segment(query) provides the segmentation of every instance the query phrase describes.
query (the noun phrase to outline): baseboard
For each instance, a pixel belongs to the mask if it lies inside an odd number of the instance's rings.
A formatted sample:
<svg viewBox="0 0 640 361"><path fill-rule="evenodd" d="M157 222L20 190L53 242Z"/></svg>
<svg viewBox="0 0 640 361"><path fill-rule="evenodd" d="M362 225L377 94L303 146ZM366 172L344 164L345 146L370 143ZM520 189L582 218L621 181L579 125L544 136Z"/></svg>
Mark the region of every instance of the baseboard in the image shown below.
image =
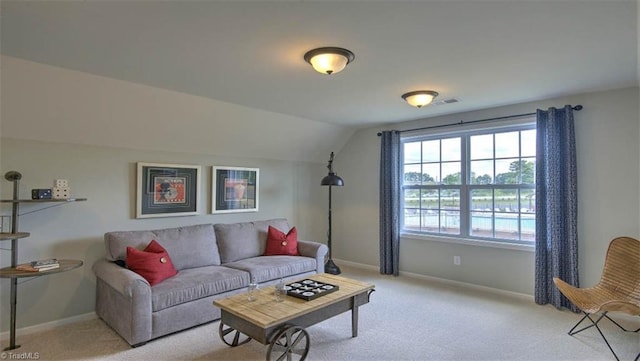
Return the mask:
<svg viewBox="0 0 640 361"><path fill-rule="evenodd" d="M400 276L408 277L446 285L451 285L467 289L483 291L506 296L518 298L533 302L534 300L533 296L531 295L484 286L446 279L437 277L429 276L408 272L400 272ZM32 326L21 328L16 330L17 334L21 335L50 330L60 326L72 323L91 320L99 317L94 311L88 313ZM338 259L333 258L335 262L346 266L370 271L379 272L379 267L355 262ZM638 318L630 315L616 313L617 316L633 324L636 328L638 324ZM9 339L9 332L0 332L0 341L5 341Z"/></svg>
<svg viewBox="0 0 640 361"><path fill-rule="evenodd" d="M488 292L500 295L523 299L529 301L533 301L534 299L533 295L499 289L491 287L457 281L431 276L401 271L400 276L408 277L427 281L442 284L449 285L480 291ZM333 258L337 263L356 268L370 270L379 272L379 267L360 263L337 259Z"/></svg>
<svg viewBox="0 0 640 361"><path fill-rule="evenodd" d="M17 329L16 332L17 335L23 335L30 334L43 331L47 331L63 325L69 324L77 322L86 321L94 319L98 317L95 312L91 312L84 314L70 317L40 324ZM3 341L9 340L9 331L0 333L0 340Z"/></svg>
<svg viewBox="0 0 640 361"><path fill-rule="evenodd" d="M499 295L512 297L522 299L526 301L535 302L533 295L526 294L489 287L435 277L408 272L400 272L400 276L404 276L436 283L456 286L469 289L493 293ZM640 326L640 321L638 317L621 312L616 312L613 314L609 314L618 320L623 320L629 324L625 327L635 329ZM379 267L366 264L358 263L334 258L335 262L345 266L372 271L379 272Z"/></svg>

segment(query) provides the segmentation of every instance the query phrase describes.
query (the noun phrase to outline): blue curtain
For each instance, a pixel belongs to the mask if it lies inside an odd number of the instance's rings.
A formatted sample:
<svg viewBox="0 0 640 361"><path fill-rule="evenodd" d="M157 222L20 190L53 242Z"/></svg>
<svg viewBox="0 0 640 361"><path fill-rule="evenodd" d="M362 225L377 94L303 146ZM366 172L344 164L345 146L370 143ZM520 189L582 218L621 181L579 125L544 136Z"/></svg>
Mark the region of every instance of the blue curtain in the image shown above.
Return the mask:
<svg viewBox="0 0 640 361"><path fill-rule="evenodd" d="M380 274L388 274L399 275L399 267L400 211L401 184L400 179L400 135L398 131L382 131L381 136L380 181L380 228L379 232L380 248Z"/></svg>
<svg viewBox="0 0 640 361"><path fill-rule="evenodd" d="M578 271L577 203L577 181L575 135L573 109L568 105L561 109L550 108L546 111L537 110L536 206L535 282L535 302L539 304L551 304L558 308L565 307L577 312L577 308L560 293L553 283L553 277L557 277L579 288Z"/></svg>

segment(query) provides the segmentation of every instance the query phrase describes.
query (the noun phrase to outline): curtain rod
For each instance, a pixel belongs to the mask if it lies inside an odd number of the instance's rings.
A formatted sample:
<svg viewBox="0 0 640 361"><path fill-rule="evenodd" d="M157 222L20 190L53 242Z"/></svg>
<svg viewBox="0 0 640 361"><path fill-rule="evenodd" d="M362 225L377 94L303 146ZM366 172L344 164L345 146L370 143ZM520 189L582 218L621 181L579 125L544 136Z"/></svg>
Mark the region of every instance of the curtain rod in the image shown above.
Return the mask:
<svg viewBox="0 0 640 361"><path fill-rule="evenodd" d="M477 120L467 121L461 121L453 123L424 127L397 131L400 133L423 130L446 127L457 125L463 125L476 123L489 121L510 119L514 118L535 115L538 113L534 112L532 113L528 113L511 115L499 117L489 118ZM573 110L578 111L583 109L583 105L577 105L572 107ZM380 132L376 134L381 137L382 133Z"/></svg>

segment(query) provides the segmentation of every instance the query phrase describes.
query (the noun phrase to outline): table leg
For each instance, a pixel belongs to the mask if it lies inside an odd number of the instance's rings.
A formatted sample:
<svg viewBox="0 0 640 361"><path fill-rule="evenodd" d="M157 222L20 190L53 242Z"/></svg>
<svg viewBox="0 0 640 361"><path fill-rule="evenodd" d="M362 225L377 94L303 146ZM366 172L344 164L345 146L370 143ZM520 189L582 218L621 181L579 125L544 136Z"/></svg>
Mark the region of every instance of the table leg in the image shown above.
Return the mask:
<svg viewBox="0 0 640 361"><path fill-rule="evenodd" d="M308 333L304 328L296 326L290 326L284 325L281 330L270 343L266 353L266 361L278 361L282 360L293 361L303 361L306 359L310 345L310 339Z"/></svg>
<svg viewBox="0 0 640 361"><path fill-rule="evenodd" d="M219 335L222 341L226 344L233 347L239 346L251 341L250 337L236 330L231 327L224 324L222 320L220 320L219 329Z"/></svg>
<svg viewBox="0 0 640 361"><path fill-rule="evenodd" d="M356 302L356 296L352 297L352 303L351 307L352 313L352 337L357 337L358 333L358 309L359 309Z"/></svg>

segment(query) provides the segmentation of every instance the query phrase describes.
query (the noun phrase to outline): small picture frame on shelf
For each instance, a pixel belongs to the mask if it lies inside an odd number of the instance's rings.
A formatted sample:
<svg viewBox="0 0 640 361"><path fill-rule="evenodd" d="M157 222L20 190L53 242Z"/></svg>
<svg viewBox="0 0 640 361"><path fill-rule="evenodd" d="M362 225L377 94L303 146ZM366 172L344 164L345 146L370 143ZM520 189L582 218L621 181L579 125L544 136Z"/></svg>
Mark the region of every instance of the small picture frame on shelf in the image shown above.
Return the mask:
<svg viewBox="0 0 640 361"><path fill-rule="evenodd" d="M212 170L212 213L258 212L259 204L259 168L232 167L224 166L214 166Z"/></svg>
<svg viewBox="0 0 640 361"><path fill-rule="evenodd" d="M201 165L187 165L137 162L137 183L136 218L183 216L195 215L200 212L200 189Z"/></svg>

